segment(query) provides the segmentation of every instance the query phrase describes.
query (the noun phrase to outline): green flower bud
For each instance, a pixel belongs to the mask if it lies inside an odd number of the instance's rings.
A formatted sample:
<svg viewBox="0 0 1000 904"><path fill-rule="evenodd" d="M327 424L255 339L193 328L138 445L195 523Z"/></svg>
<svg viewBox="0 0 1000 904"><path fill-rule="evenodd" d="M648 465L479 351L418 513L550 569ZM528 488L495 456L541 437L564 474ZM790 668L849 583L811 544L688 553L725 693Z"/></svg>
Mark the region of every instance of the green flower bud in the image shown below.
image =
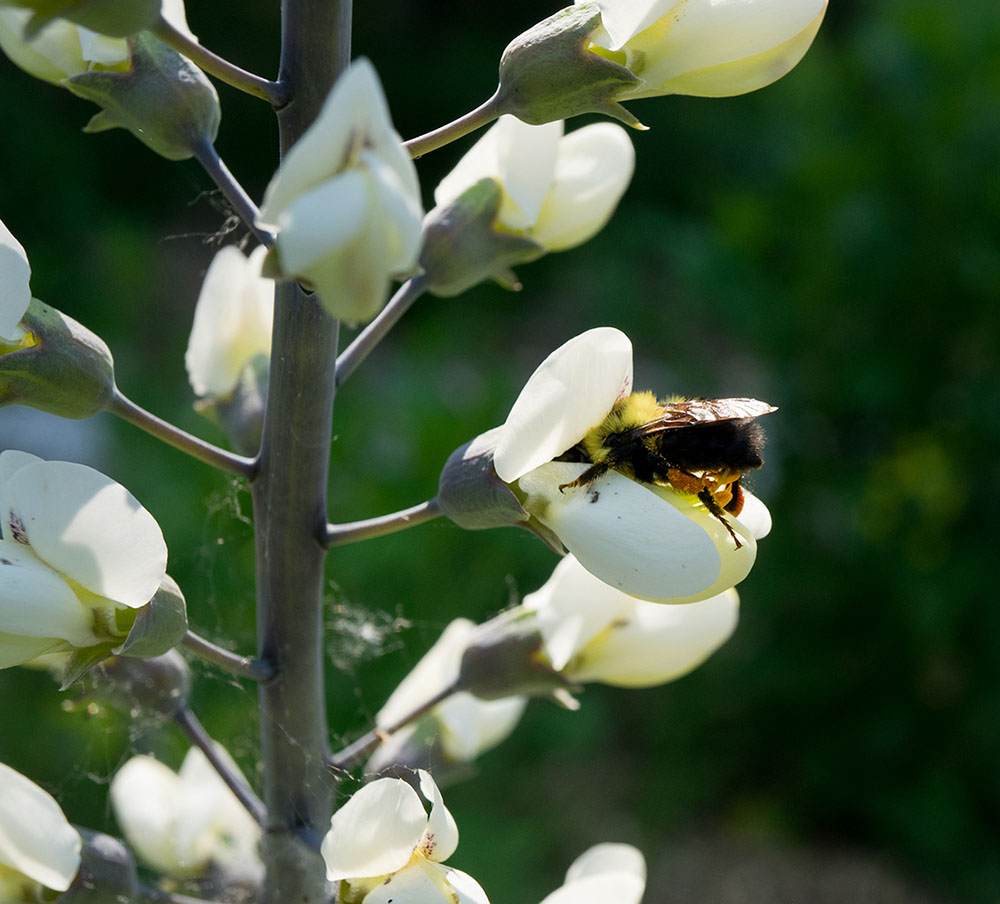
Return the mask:
<svg viewBox="0 0 1000 904"><path fill-rule="evenodd" d="M113 361L110 350L100 338L64 314L33 297L21 321L25 334L18 343L0 343L0 405L20 404L71 419L83 419L105 409L115 389Z"/></svg>
<svg viewBox="0 0 1000 904"><path fill-rule="evenodd" d="M503 189L494 178L482 178L450 203L433 209L425 219L423 229L423 244L420 261L429 291L441 297L453 297L490 278L506 289L517 290L520 285L510 266L535 260L543 255L546 249L528 238L499 231L497 221L503 198Z"/></svg>
<svg viewBox="0 0 1000 904"><path fill-rule="evenodd" d="M27 30L27 36L31 37L53 19L62 18L104 35L115 37L123 37L150 27L160 16L161 0L4 0L0 5L28 9L34 12Z"/></svg>
<svg viewBox="0 0 1000 904"><path fill-rule="evenodd" d="M512 114L528 124L538 125L585 113L605 114L635 128L645 128L634 116L617 102L616 98L625 94L640 81L624 66L590 51L591 36L601 27L601 14L596 2L563 9L529 29L509 44L501 57L498 105L502 112Z"/></svg>
<svg viewBox="0 0 1000 904"><path fill-rule="evenodd" d="M141 32L128 39L131 66L127 71L94 71L72 76L63 83L74 93L104 108L88 122L85 131L93 133L117 127L126 128L155 152L171 160L187 159L214 142L220 123L221 113L216 89L198 67L148 32Z"/></svg>

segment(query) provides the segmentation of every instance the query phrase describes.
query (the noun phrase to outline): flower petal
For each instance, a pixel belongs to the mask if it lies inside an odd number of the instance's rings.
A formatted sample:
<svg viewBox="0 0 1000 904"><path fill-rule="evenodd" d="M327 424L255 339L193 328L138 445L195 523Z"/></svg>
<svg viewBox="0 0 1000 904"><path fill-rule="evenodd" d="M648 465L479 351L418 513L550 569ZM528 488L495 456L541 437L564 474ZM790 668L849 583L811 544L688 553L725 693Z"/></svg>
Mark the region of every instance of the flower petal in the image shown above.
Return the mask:
<svg viewBox="0 0 1000 904"><path fill-rule="evenodd" d="M25 332L18 324L27 309L31 296L29 285L31 269L24 249L0 220L0 340L18 341Z"/></svg>
<svg viewBox="0 0 1000 904"><path fill-rule="evenodd" d="M70 825L58 804L48 793L24 776L0 762L0 862L48 888L60 891L68 889L79 868L82 843L79 833Z"/></svg>
<svg viewBox="0 0 1000 904"><path fill-rule="evenodd" d="M389 877L364 898L363 904L489 904L485 892L473 878L464 872L426 861L418 861Z"/></svg>
<svg viewBox="0 0 1000 904"><path fill-rule="evenodd" d="M562 140L553 181L530 234L532 239L551 251L559 251L573 247L591 238L606 224L630 182L634 168L634 150L630 139L622 127L611 123L598 123L572 132Z"/></svg>
<svg viewBox="0 0 1000 904"><path fill-rule="evenodd" d="M160 528L153 518L125 488L94 469L76 463L53 461L36 461L18 468L4 483L0 503L3 525L9 524L12 515L19 518L32 549L43 562L94 593L116 602L135 608L142 606L155 594L165 573L167 550ZM3 452L0 461L9 453Z"/></svg>
<svg viewBox="0 0 1000 904"><path fill-rule="evenodd" d="M583 854L570 866L563 886L545 898L541 904L603 904L612 900L616 904L638 904L644 892L646 876L645 861L641 853L631 845L605 843L594 846Z"/></svg>
<svg viewBox="0 0 1000 904"><path fill-rule="evenodd" d="M441 793L431 775L426 770L418 770L421 793L431 807L425 832L420 844L420 852L430 860L442 862L452 855L457 847L459 838L457 825L451 813L444 804Z"/></svg>
<svg viewBox="0 0 1000 904"><path fill-rule="evenodd" d="M646 875L646 864L642 853L632 845L617 843L601 843L590 848L577 858L569 868L566 875L567 884L588 876L614 872L625 872L637 876L645 883Z"/></svg>
<svg viewBox="0 0 1000 904"><path fill-rule="evenodd" d="M738 550L724 525L694 499L667 488L635 482L612 470L584 487L558 489L578 477L588 467L584 464L551 462L522 477L518 485L527 496L524 507L554 532L585 568L601 580L632 596L659 602L691 602L713 596L743 580L749 572L756 555L756 543L735 518L729 521L742 539Z"/></svg>
<svg viewBox="0 0 1000 904"><path fill-rule="evenodd" d="M199 871L207 862L180 864L174 842L175 801L180 785L178 775L166 765L149 756L133 756L119 769L111 783L110 800L118 824L130 845L142 860L164 874L180 876Z"/></svg>
<svg viewBox="0 0 1000 904"><path fill-rule="evenodd" d="M743 508L736 520L746 527L755 539L760 540L768 535L772 527L772 521L770 513L765 505L759 498L744 490L744 499Z"/></svg>
<svg viewBox="0 0 1000 904"><path fill-rule="evenodd" d="M57 85L66 77L84 72L88 66L82 55L78 31L76 26L64 19L54 19L29 41L24 38L25 27L34 14L31 10L0 8L0 49L19 67L31 75Z"/></svg>
<svg viewBox="0 0 1000 904"><path fill-rule="evenodd" d="M612 0L596 0L601 13L601 22L611 41L606 46L610 49L618 49L628 40L642 31L650 25L685 3L685 0ZM575 0L577 6L590 0Z"/></svg>
<svg viewBox="0 0 1000 904"><path fill-rule="evenodd" d="M495 470L502 480L509 484L569 449L606 417L616 400L630 392L632 383L632 347L628 337L616 328L603 327L593 329L573 338L549 355L531 376L516 400L502 428L494 456Z"/></svg>
<svg viewBox="0 0 1000 904"><path fill-rule="evenodd" d="M330 830L322 841L321 852L326 863L328 880L371 878L396 872L409 862L427 827L427 815L417 792L403 780L384 777L364 786L342 807L333 816Z"/></svg>
<svg viewBox="0 0 1000 904"><path fill-rule="evenodd" d="M506 195L505 204L500 213L500 221L511 230L527 229L534 225L552 184L564 129L563 121L559 120L541 125L529 125L512 116L502 116L493 128L497 133L497 150L498 176Z"/></svg>
<svg viewBox="0 0 1000 904"><path fill-rule="evenodd" d="M434 712L441 726L441 747L446 757L455 762L469 762L485 751L497 745L509 736L519 721L527 703L527 697L508 697L495 700L481 700L469 693L461 692L452 695L436 707Z"/></svg>

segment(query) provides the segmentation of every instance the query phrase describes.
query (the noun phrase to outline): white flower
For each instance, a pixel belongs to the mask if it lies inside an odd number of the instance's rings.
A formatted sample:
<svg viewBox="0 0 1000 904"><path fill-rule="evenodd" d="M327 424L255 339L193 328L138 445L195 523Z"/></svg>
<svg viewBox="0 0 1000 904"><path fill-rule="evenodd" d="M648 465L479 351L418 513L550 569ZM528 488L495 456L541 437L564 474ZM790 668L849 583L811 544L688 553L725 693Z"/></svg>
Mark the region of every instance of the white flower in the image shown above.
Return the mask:
<svg viewBox="0 0 1000 904"><path fill-rule="evenodd" d="M129 56L126 38L107 37L63 18L53 19L31 38L24 38L25 27L34 14L33 10L0 6L0 49L19 67L34 77L56 84L69 77L95 69L126 69ZM193 38L187 25L182 0L164 0L161 13L172 25Z"/></svg>
<svg viewBox="0 0 1000 904"><path fill-rule="evenodd" d="M43 460L24 452L9 450L0 455L0 667L8 667L52 651L91 646L104 641L121 639L115 623L115 610L142 607L155 595L165 574L167 551L160 528L152 517L125 488L93 469L76 463Z"/></svg>
<svg viewBox="0 0 1000 904"><path fill-rule="evenodd" d="M52 896L42 889L63 892L69 888L80 866L82 842L80 835L69 823L58 804L47 792L13 769L0 762L0 902L47 900Z"/></svg>
<svg viewBox="0 0 1000 904"><path fill-rule="evenodd" d="M564 885L544 898L541 904L639 904L645 889L646 873L645 861L640 851L631 845L610 843L603 843L590 848L574 861L567 872Z"/></svg>
<svg viewBox="0 0 1000 904"><path fill-rule="evenodd" d="M325 307L335 316L354 323L370 320L386 302L391 276L411 272L418 258L423 211L415 168L391 122L383 93L371 62L358 60L338 79L314 123L288 153L266 191L259 222L278 231L276 246L282 274L303 279L314 285Z"/></svg>
<svg viewBox="0 0 1000 904"><path fill-rule="evenodd" d="M597 52L624 65L641 80L638 86L617 98L621 100L675 93L711 97L737 95L769 85L791 70L807 52L824 16L828 0L684 0L597 0L603 27L591 37ZM575 0L576 5L591 1Z"/></svg>
<svg viewBox="0 0 1000 904"><path fill-rule="evenodd" d="M649 687L677 679L695 668L730 637L738 620L738 596L733 589L699 602L668 606L633 598L595 578L570 555L561 560L548 581L538 590L524 597L522 607L535 613L551 666L569 679L580 683L594 681L622 687Z"/></svg>
<svg viewBox="0 0 1000 904"><path fill-rule="evenodd" d="M165 875L183 877L203 873L211 864L217 867L231 880L258 882L263 877L263 867L257 854L260 828L199 749L193 747L186 756L178 773L150 756L134 756L115 775L110 788L110 799L117 821L130 845L144 861ZM237 776L240 770L222 747L216 746L217 751Z"/></svg>
<svg viewBox="0 0 1000 904"><path fill-rule="evenodd" d="M588 431L603 421L617 401L632 391L632 345L625 335L614 328L597 328L577 336L552 353L535 371L516 400L501 431L493 457L498 477L519 490L524 508L557 536L589 572L629 595L661 602L691 602L714 596L744 580L756 557L756 541L767 533L771 523L765 507L748 493L741 517L725 516L741 540L738 549L724 524L696 499L672 488L637 482L612 469L583 487L565 487L589 468L586 463L552 461L579 443Z"/></svg>
<svg viewBox="0 0 1000 904"><path fill-rule="evenodd" d="M31 299L29 284L31 271L27 256L22 246L0 220L0 344L16 344L25 336L25 330L19 325Z"/></svg>
<svg viewBox="0 0 1000 904"><path fill-rule="evenodd" d="M471 148L435 190L435 203L442 208L460 196L464 191L483 178L493 178L503 191L498 223L505 231L521 234L550 251L560 251L582 243L598 232L607 222L628 185L634 169L634 149L623 127L609 123L592 124L564 136L562 120L539 126L528 125L513 116L505 115Z"/></svg>
<svg viewBox="0 0 1000 904"><path fill-rule="evenodd" d="M429 719L434 721L441 750L446 759L455 762L470 762L481 753L497 745L510 735L520 718L527 702L525 697L515 696L492 700L481 700L469 693L463 691L452 694L431 709L419 722ZM405 718L438 692L452 686L458 677L461 660L469 640L477 627L468 619L456 619L450 623L437 641L395 690L376 717L376 726L385 729ZM395 733L392 740L399 744L418 729L418 725L411 725Z"/></svg>
<svg viewBox="0 0 1000 904"><path fill-rule="evenodd" d="M321 851L327 867L327 880L347 882L353 900L363 897L363 904L437 904L489 904L484 891L471 876L441 864L457 849L458 829L430 774L420 769L418 773L420 793L400 778L382 778L364 786L333 816L330 830L323 840Z"/></svg>
<svg viewBox="0 0 1000 904"><path fill-rule="evenodd" d="M248 258L234 246L227 246L217 253L206 273L195 309L193 326L185 356L185 363L191 385L196 395L226 397L235 388L245 367L257 357L270 355L274 299L274 281L261 276L261 266L267 250L262 246L257 247Z"/></svg>

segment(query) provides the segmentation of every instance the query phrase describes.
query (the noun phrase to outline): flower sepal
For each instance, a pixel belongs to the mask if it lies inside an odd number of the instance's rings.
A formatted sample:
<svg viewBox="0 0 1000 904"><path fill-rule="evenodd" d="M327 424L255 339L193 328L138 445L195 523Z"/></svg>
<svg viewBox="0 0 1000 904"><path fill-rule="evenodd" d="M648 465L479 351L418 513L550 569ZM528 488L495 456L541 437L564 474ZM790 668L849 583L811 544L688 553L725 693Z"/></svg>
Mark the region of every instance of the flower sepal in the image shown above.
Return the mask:
<svg viewBox="0 0 1000 904"><path fill-rule="evenodd" d="M508 45L501 58L498 98L502 112L512 114L528 124L538 125L586 113L604 114L634 128L645 128L638 119L614 99L635 89L640 80L623 66L590 51L591 38L601 26L601 13L597 3L587 3L561 10L524 32Z"/></svg>
<svg viewBox="0 0 1000 904"><path fill-rule="evenodd" d="M129 38L130 64L126 71L91 71L69 77L64 83L73 93L103 107L84 128L89 134L119 127L125 128L155 152L170 160L188 159L215 140L221 118L218 96L215 88L200 69L149 32L141 32Z"/></svg>
<svg viewBox="0 0 1000 904"><path fill-rule="evenodd" d="M0 405L20 404L70 419L86 418L105 409L115 389L113 357L103 340L74 320L33 297L20 323L26 333L18 344L0 346L9 350L0 355Z"/></svg>
<svg viewBox="0 0 1000 904"><path fill-rule="evenodd" d="M161 0L70 0L7 0L0 5L29 9L34 13L25 31L26 37L31 38L52 20L56 18L63 18L103 35L114 37L123 37L152 26L160 17Z"/></svg>
<svg viewBox="0 0 1000 904"><path fill-rule="evenodd" d="M546 248L528 238L497 230L497 221L503 198L503 190L495 179L483 178L470 187L452 202L442 207L435 207L425 218L423 226L423 245L420 261L428 291L440 297L453 297L486 280L492 280L507 290L518 290L522 287L510 266L534 261L546 253Z"/></svg>
<svg viewBox="0 0 1000 904"><path fill-rule="evenodd" d="M117 707L130 712L138 708L147 716L169 718L186 706L191 687L190 671L184 658L174 649L160 656L142 659L112 656L103 660L95 672L95 685L91 692Z"/></svg>
<svg viewBox="0 0 1000 904"><path fill-rule="evenodd" d="M138 895L139 882L134 859L126 846L120 840L100 832L79 828L83 843L80 868L70 888L58 899L60 904L119 904L123 901L135 900Z"/></svg>

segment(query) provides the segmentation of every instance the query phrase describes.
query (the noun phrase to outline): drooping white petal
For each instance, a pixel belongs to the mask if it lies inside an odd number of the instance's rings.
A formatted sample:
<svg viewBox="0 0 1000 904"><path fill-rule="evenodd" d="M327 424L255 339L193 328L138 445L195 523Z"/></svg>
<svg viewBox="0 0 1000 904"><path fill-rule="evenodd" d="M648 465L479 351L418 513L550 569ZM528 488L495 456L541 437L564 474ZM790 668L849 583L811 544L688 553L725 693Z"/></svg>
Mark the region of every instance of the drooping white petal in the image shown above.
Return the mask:
<svg viewBox="0 0 1000 904"><path fill-rule="evenodd" d="M618 49L627 41L664 16L685 5L688 0L596 0L601 13L601 22L610 39L608 45L609 49ZM591 0L575 0L575 5L580 5Z"/></svg>
<svg viewBox="0 0 1000 904"><path fill-rule="evenodd" d="M605 904L612 901L616 904L639 904L645 888L646 870L645 861L640 851L630 845L606 843L591 847L573 863L567 872L564 885L546 897L541 904Z"/></svg>
<svg viewBox="0 0 1000 904"><path fill-rule="evenodd" d="M553 181L530 233L532 239L551 251L560 251L579 245L597 233L610 218L629 183L634 169L634 150L630 139L622 127L611 123L597 123L571 133L561 140Z"/></svg>
<svg viewBox="0 0 1000 904"><path fill-rule="evenodd" d="M564 126L561 120L536 126L524 123L515 117L506 115L493 127L497 132L497 152L498 174L509 203L502 207L500 217L502 223L512 229L527 229L535 224L554 178Z"/></svg>
<svg viewBox="0 0 1000 904"><path fill-rule="evenodd" d="M508 737L517 725L527 703L527 697L509 697L496 700L481 700L466 692L460 692L452 695L436 707L434 711L441 726L441 747L446 757L456 762L467 762L473 760L481 753L495 746Z"/></svg>
<svg viewBox="0 0 1000 904"><path fill-rule="evenodd" d="M174 803L180 786L178 775L165 765L152 757L140 755L133 757L116 773L110 788L110 800L119 826L132 848L141 859L162 873L175 876L199 871L208 861L180 863L174 842Z"/></svg>
<svg viewBox="0 0 1000 904"><path fill-rule="evenodd" d="M613 872L617 873L622 872L630 873L638 877L644 882L646 877L646 864L642 853L632 845L617 843L601 843L590 848L578 857L568 869L566 875L566 882L569 883L590 876Z"/></svg>
<svg viewBox="0 0 1000 904"><path fill-rule="evenodd" d="M632 348L628 337L618 329L602 327L593 329L573 338L549 355L531 376L516 400L505 422L494 456L496 472L504 482L510 483L569 449L608 414L616 400L632 390Z"/></svg>
<svg viewBox="0 0 1000 904"><path fill-rule="evenodd" d="M589 642L623 614L631 610L634 600L619 590L601 581L580 565L573 555L562 558L546 583L538 590L525 596L522 605L536 614L550 662L554 669L561 670Z"/></svg>
<svg viewBox="0 0 1000 904"><path fill-rule="evenodd" d="M583 649L568 671L568 677L580 682L596 681L622 687L651 687L679 678L697 667L732 635L738 621L738 595L733 588L702 601L676 605L668 605L636 600L628 617L612 625Z"/></svg>
<svg viewBox="0 0 1000 904"><path fill-rule="evenodd" d="M376 726L385 728L404 718L443 689L452 685L458 677L461 658L466 648L469 638L475 629L475 624L469 619L454 619L445 629L435 643L397 687L376 716Z"/></svg>
<svg viewBox="0 0 1000 904"><path fill-rule="evenodd" d="M416 791L403 780L384 777L364 786L333 815L330 830L322 841L321 852L326 863L328 880L357 879L382 876L399 870L408 863L424 834L427 824L427 815Z"/></svg>
<svg viewBox="0 0 1000 904"><path fill-rule="evenodd" d="M2 523L6 525L13 514L19 519L32 549L43 562L98 595L130 607L140 607L151 599L165 574L167 551L161 531L155 520L124 487L92 468L71 462L39 461L25 464L7 478L0 496Z"/></svg>
<svg viewBox="0 0 1000 904"><path fill-rule="evenodd" d="M20 68L35 77L56 84L68 76L86 71L88 65L82 56L77 27L64 19L54 19L29 41L24 39L24 29L34 13L28 9L14 9L2 7L0 11L0 49Z"/></svg>
<svg viewBox="0 0 1000 904"><path fill-rule="evenodd" d="M64 891L69 888L79 868L82 843L79 833L70 825L58 804L47 792L21 774L0 762L0 862L50 889Z"/></svg>
<svg viewBox="0 0 1000 904"><path fill-rule="evenodd" d="M479 884L466 873L428 861L418 861L387 878L364 898L363 904L489 904L488 898Z"/></svg>
<svg viewBox="0 0 1000 904"><path fill-rule="evenodd" d="M94 615L84 607L71 588L61 576L43 563L24 545L4 538L0 543L0 631L6 634L34 638L58 638L80 648L99 642L92 629Z"/></svg>
<svg viewBox="0 0 1000 904"><path fill-rule="evenodd" d="M260 270L267 249L262 246L257 247L248 258L235 246L227 246L220 250L213 259L206 273L195 309L193 326L185 356L185 363L192 387L197 395L225 396L233 390L245 366L257 355L266 355L270 352L274 297L274 281L261 276Z"/></svg>
<svg viewBox="0 0 1000 904"><path fill-rule="evenodd" d="M757 540L762 539L769 534L772 526L772 521L770 513L766 506L759 498L744 490L744 499L743 508L737 519Z"/></svg>
<svg viewBox="0 0 1000 904"><path fill-rule="evenodd" d="M457 825L451 813L444 804L441 793L431 775L426 770L418 770L421 793L431 807L425 832L419 846L420 853L431 860L442 862L450 857L457 847L459 838Z"/></svg>
<svg viewBox="0 0 1000 904"><path fill-rule="evenodd" d="M397 169L387 164L384 159L368 151L363 157L367 170L372 174L374 190L380 212L379 228L384 230L386 238L385 272L390 275L405 275L415 268L421 247L422 237L423 208L418 190L414 191L401 180Z"/></svg>
<svg viewBox="0 0 1000 904"><path fill-rule="evenodd" d="M35 667L33 661L51 653L53 658L67 655L59 651L64 645L64 641L58 638L47 638L27 637L10 634L0 631L0 668L7 668L12 666L21 665L28 667ZM53 673L61 670L62 663L53 664ZM38 667L47 667L46 663L38 663Z"/></svg>
<svg viewBox="0 0 1000 904"><path fill-rule="evenodd" d="M19 323L27 308L31 297L29 285L31 271L27 256L22 246L0 220L0 340L17 341L25 334Z"/></svg>
<svg viewBox="0 0 1000 904"><path fill-rule="evenodd" d="M585 487L558 489L587 470L585 464L550 462L522 477L518 484L528 497L524 507L554 532L590 573L630 595L658 602L690 602L718 594L746 577L756 556L756 543L734 518L730 522L741 538L742 545L738 550L724 525L697 503L671 489L641 484L611 470Z"/></svg>
<svg viewBox="0 0 1000 904"><path fill-rule="evenodd" d="M126 62L129 55L127 41L123 39L100 34L82 26L76 26L81 53L84 61L106 67L112 67Z"/></svg>

